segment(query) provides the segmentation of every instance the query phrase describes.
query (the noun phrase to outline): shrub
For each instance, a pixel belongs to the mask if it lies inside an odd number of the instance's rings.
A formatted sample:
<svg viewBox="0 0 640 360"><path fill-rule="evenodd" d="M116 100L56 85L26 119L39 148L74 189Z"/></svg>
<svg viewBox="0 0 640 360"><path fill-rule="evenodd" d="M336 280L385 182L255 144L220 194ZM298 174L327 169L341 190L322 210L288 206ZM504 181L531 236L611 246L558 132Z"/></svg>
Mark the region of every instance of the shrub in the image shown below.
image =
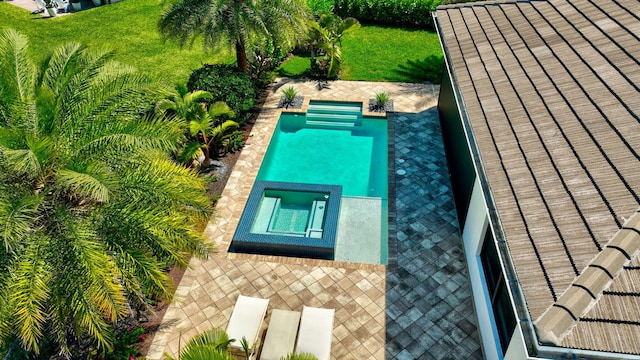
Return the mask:
<svg viewBox="0 0 640 360"><path fill-rule="evenodd" d="M259 45L254 45L248 53L248 65L253 83L256 90L260 91L273 81L273 71L281 64L283 59L289 54L289 50L283 49L274 45L274 40L268 40L264 43Z"/></svg>
<svg viewBox="0 0 640 360"><path fill-rule="evenodd" d="M223 101L235 112L237 120L242 123L248 118L248 113L255 103L256 91L254 85L249 76L236 66L232 65L217 64L215 65L205 64L203 67L192 72L187 84L189 91L200 90L204 90L209 92L213 95L213 99L209 102Z"/></svg>
<svg viewBox="0 0 640 360"><path fill-rule="evenodd" d="M443 0L335 0L334 12L341 17L353 17L357 19L362 23L371 24L393 25L398 26L434 29L431 13Z"/></svg>
<svg viewBox="0 0 640 360"><path fill-rule="evenodd" d="M319 16L321 14L329 13L333 12L334 8L334 0L307 0L307 3L312 12L315 16Z"/></svg>

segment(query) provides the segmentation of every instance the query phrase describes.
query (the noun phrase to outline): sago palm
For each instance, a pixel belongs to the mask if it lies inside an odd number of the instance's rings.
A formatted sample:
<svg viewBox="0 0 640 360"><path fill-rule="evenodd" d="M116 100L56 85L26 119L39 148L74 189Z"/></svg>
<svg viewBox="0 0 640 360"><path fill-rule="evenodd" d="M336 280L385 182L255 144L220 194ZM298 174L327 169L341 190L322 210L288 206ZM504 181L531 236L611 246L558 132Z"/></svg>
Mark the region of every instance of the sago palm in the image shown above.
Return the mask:
<svg viewBox="0 0 640 360"><path fill-rule="evenodd" d="M276 46L283 48L291 47L298 38L306 35L306 21L310 14L305 0L178 0L163 11L159 24L159 31L164 38L175 39L182 45L186 43L195 41L198 37L202 36L205 49L215 49L221 46L235 46L237 65L248 74L247 56L246 51L247 46L263 42L267 39L273 39Z"/></svg>
<svg viewBox="0 0 640 360"><path fill-rule="evenodd" d="M157 82L111 60L111 53L90 50L75 43L56 48L41 66L35 66L28 55L26 38L12 29L0 33L0 231L0 341L18 339L22 348L38 353L45 338L58 344L62 353L66 352L69 339L88 339L96 348L109 349L113 340L110 324L125 317L131 304L146 304L149 294L170 295L171 282L165 272L166 267L176 263L185 267L191 254L206 256L211 249L194 225L205 223L211 214L210 202L205 194L205 184L194 173L171 162L168 155L182 135L178 122L143 115L155 96L159 95Z"/></svg>
<svg viewBox="0 0 640 360"><path fill-rule="evenodd" d="M227 131L237 128L240 125L236 122L231 120L222 121L218 119L223 116L233 117L234 113L225 102L216 102L207 107L201 107L194 119L189 122L189 131L192 139L195 139L191 143L197 143L199 147L204 154L204 164L208 165L210 161L210 153L217 155L221 143ZM180 158L189 158L189 153L195 146L188 143Z"/></svg>

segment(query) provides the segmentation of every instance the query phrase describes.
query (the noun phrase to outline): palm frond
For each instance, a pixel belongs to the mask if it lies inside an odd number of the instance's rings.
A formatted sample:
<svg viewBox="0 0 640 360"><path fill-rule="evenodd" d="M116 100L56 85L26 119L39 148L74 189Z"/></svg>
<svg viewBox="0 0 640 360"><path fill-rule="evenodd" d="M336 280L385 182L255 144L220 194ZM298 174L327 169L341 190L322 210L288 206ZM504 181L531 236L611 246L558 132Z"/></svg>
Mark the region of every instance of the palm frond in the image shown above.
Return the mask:
<svg viewBox="0 0 640 360"><path fill-rule="evenodd" d="M37 353L39 349L39 343L43 333L43 328L47 315L44 307L49 295L49 288L48 284L51 278L51 271L44 260L41 252L40 241L33 241L30 246L25 249L11 274L11 279L7 287L10 291L10 297L14 311L13 321L19 338L23 348Z"/></svg>
<svg viewBox="0 0 640 360"><path fill-rule="evenodd" d="M228 120L223 123L211 129L210 134L211 138L214 138L220 136L228 131L228 130L237 128L240 125L236 122L231 120Z"/></svg>
<svg viewBox="0 0 640 360"><path fill-rule="evenodd" d="M226 349L231 342L227 333L223 329L219 328L213 328L197 335L190 339L188 343L184 346L184 352L188 352L188 350L195 347L210 346L222 350Z"/></svg>
<svg viewBox="0 0 640 360"><path fill-rule="evenodd" d="M185 144L183 148L180 152L178 156L178 160L183 163L189 163L193 160L202 155L202 144L196 141L190 141Z"/></svg>
<svg viewBox="0 0 640 360"><path fill-rule="evenodd" d="M98 309L101 316L113 321L125 315L127 311L125 305L126 301L122 285L116 280L120 274L114 261L107 253L106 248L88 222L81 219L76 219L70 214L65 223L67 247L70 251L74 264L69 266L78 267L84 275L86 287L83 294L86 304L90 304L92 308ZM82 321L96 322L88 318Z"/></svg>
<svg viewBox="0 0 640 360"><path fill-rule="evenodd" d="M235 115L234 111L224 102L222 101L217 101L209 106L209 115L214 118L221 116L227 116L233 118Z"/></svg>
<svg viewBox="0 0 640 360"><path fill-rule="evenodd" d="M280 360L318 360L318 358L314 355L310 353L300 353L292 352L281 358Z"/></svg>
<svg viewBox="0 0 640 360"><path fill-rule="evenodd" d="M33 97L35 68L27 55L28 41L27 37L20 34L16 31L12 29L8 29L0 33L0 78L4 80L0 82L0 103L6 104L29 103Z"/></svg>
<svg viewBox="0 0 640 360"><path fill-rule="evenodd" d="M72 197L88 199L93 202L100 203L109 202L109 187L94 175L98 175L105 172L97 172L93 173L93 167L91 167L85 170L89 171L86 173L79 172L67 169L61 169L56 174L56 178L57 184L67 191Z"/></svg>
<svg viewBox="0 0 640 360"><path fill-rule="evenodd" d="M11 194L2 194L6 196L0 195L0 229L2 229L1 235L4 245L5 251L9 252L26 239L34 230L34 224L38 218L38 209L42 200L41 197L29 195L12 197ZM3 191L8 189L2 189Z"/></svg>
<svg viewBox="0 0 640 360"><path fill-rule="evenodd" d="M6 165L11 171L31 177L37 176L41 171L41 167L36 154L32 150L28 149L13 150L11 149L4 149L2 152L7 161Z"/></svg>
<svg viewBox="0 0 640 360"><path fill-rule="evenodd" d="M180 358L182 360L231 360L235 359L231 354L225 351L222 351L214 347L198 347L191 350L190 352L182 354Z"/></svg>

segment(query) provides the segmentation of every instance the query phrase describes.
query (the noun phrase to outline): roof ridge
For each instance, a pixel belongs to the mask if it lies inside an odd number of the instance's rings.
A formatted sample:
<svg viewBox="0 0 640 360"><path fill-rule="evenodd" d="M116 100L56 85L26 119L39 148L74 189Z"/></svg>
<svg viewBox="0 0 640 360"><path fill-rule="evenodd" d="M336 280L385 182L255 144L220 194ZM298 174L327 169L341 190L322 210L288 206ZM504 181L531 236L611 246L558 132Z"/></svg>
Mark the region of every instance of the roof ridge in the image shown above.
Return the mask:
<svg viewBox="0 0 640 360"><path fill-rule="evenodd" d="M580 320L600 299L604 290L609 287L622 271L624 266L640 253L640 208L634 213L614 235L601 252L596 255L582 272L565 291L534 323L538 337L541 343L559 345L563 339L577 324Z"/></svg>

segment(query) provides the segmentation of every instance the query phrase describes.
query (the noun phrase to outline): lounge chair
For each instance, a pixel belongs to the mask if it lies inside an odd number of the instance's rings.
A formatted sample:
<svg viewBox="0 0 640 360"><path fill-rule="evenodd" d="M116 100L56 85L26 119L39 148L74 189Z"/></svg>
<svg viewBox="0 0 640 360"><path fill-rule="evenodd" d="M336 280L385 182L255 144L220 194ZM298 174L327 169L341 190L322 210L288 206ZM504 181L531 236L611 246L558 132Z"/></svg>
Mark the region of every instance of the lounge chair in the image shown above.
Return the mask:
<svg viewBox="0 0 640 360"><path fill-rule="evenodd" d="M231 353L242 357L244 353L241 342L244 337L248 343L252 356L256 347L264 319L268 308L269 300L239 295L231 315L226 331L230 339L233 339L229 346Z"/></svg>
<svg viewBox="0 0 640 360"><path fill-rule="evenodd" d="M298 353L307 352L313 354L320 360L330 360L333 327L334 321L335 309L327 309L310 307L304 306L302 312L298 334L298 338L295 351Z"/></svg>
<svg viewBox="0 0 640 360"><path fill-rule="evenodd" d="M301 312L275 309L272 312L260 357L260 360L279 360L294 350L295 342L301 314Z"/></svg>

